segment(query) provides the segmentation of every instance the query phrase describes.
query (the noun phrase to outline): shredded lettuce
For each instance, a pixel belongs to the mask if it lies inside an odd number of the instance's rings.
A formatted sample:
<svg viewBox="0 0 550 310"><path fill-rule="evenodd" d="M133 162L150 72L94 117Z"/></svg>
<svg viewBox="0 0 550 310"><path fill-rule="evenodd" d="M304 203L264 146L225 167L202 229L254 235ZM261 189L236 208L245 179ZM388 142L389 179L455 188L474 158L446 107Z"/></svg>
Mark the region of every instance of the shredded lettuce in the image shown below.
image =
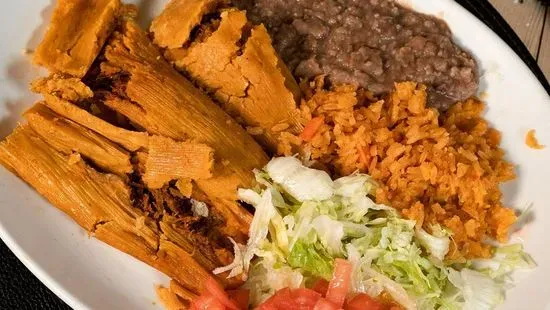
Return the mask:
<svg viewBox="0 0 550 310"><path fill-rule="evenodd" d="M272 220L277 214L277 211L273 205L271 191L269 190L265 190L262 195L260 201L255 206L256 210L249 231L249 238L247 243L246 250L243 256L243 265L245 271L249 269L249 264L252 259L258 252L262 243L266 241L269 231L269 227Z"/></svg>
<svg viewBox="0 0 550 310"><path fill-rule="evenodd" d="M492 278L472 269L465 268L460 271L449 269L449 280L461 293L458 301L462 304L461 307L464 310L489 310L493 308L504 300L504 291L501 286Z"/></svg>
<svg viewBox="0 0 550 310"><path fill-rule="evenodd" d="M220 274L225 272L230 271L228 278L231 278L243 273L244 269L243 260L243 254L244 246L236 243L233 238L229 238L234 247L234 260L231 264L224 267L217 268L212 271L213 274Z"/></svg>
<svg viewBox="0 0 550 310"><path fill-rule="evenodd" d="M471 261L459 266L446 264L445 257L449 250L451 235L439 226L430 226L429 232L416 226L415 222L401 217L397 211L388 206L375 203L372 197L377 184L366 174L355 174L332 181L325 172L304 167L297 158L289 157L272 159L264 170L255 171L257 181L265 187L261 190L239 189L239 198L253 206L256 210L250 229L247 246L235 245L235 261L228 266L215 270L219 272L231 271L231 276L248 271L248 279L245 285L252 293L252 305L256 305L284 287L298 288L308 285L320 278L330 279L335 258L347 258L353 265L352 286L353 292L363 292L375 297L385 292L406 309L492 309L502 301L510 272L520 268L532 268L535 264L519 244L496 248L494 258Z"/></svg>
<svg viewBox="0 0 550 310"><path fill-rule="evenodd" d="M264 255L261 259L257 260L251 267L248 278L243 287L250 290L250 301L252 305L257 305L263 302L279 290L287 287L292 288L298 288L304 286L304 277L300 269L296 269L284 264L279 263L280 258L275 257L278 255L271 253L263 253Z"/></svg>
<svg viewBox="0 0 550 310"><path fill-rule="evenodd" d="M497 247L493 256L491 259L477 259L472 261L472 267L494 279L500 279L505 280L508 274L517 269L530 269L536 267L536 264L532 258L523 251L523 246L520 244L512 244L503 246Z"/></svg>
<svg viewBox="0 0 550 310"><path fill-rule="evenodd" d="M341 241L344 236L344 224L339 221L331 219L328 215L321 215L312 220L312 225L322 245L328 250L329 254L334 256L338 255L342 253L342 241Z"/></svg>
<svg viewBox="0 0 550 310"><path fill-rule="evenodd" d="M418 228L415 234L420 243L431 255L437 259L442 261L448 252L449 250L450 240L449 235L439 233L437 237L434 230L434 235L431 235L421 228Z"/></svg>
<svg viewBox="0 0 550 310"><path fill-rule="evenodd" d="M330 280L333 270L333 258L329 255L321 248L317 249L314 244L308 244L302 241L298 241L294 246L287 259L289 266L295 268L299 268L310 275Z"/></svg>
<svg viewBox="0 0 550 310"><path fill-rule="evenodd" d="M328 199L332 196L334 191L333 187L333 183L330 177L326 172L305 167L297 158L291 157L275 158L269 162L265 168L272 180L284 188L292 196L299 201L314 200L323 200Z"/></svg>

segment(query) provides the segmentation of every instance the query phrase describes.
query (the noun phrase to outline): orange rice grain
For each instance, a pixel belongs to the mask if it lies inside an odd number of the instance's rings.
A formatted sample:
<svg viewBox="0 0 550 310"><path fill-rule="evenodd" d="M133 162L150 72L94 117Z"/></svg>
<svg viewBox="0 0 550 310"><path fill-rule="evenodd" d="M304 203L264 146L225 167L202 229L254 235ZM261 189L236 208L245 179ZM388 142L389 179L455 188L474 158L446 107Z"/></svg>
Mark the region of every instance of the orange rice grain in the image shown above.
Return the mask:
<svg viewBox="0 0 550 310"><path fill-rule="evenodd" d="M484 242L489 238L503 242L507 240L510 227L517 220L514 211L502 205L499 184L515 178L513 165L504 159L504 152L500 147L500 132L491 128L482 115L485 107L483 103L473 98L456 104L443 114L426 106L427 98L425 86L411 82L397 83L393 92L384 98L376 98L366 95L353 86L336 86L329 90L325 89L321 78L305 90L300 110L304 126L312 119L324 119L323 123L310 141L304 141L288 132L280 141L280 155L293 155L299 152L316 166L327 170L335 177L348 175L358 171L371 175L379 184L376 193L376 202L387 204L401 211L406 218L414 219L429 232L433 224L440 224L452 232L453 244L447 258L455 260L491 256L491 247Z"/></svg>

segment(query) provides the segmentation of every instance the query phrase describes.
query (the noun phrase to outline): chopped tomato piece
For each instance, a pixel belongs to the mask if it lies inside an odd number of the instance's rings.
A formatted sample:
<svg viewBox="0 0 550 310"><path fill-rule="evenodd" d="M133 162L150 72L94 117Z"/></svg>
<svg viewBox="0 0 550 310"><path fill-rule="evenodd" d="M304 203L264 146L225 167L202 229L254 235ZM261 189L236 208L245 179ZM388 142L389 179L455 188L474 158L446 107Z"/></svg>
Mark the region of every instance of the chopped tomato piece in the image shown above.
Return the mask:
<svg viewBox="0 0 550 310"><path fill-rule="evenodd" d="M190 307L190 310L225 310L226 308L215 296L208 294L203 294L193 301Z"/></svg>
<svg viewBox="0 0 550 310"><path fill-rule="evenodd" d="M322 296L326 296L327 290L328 290L329 282L324 279L320 279L313 285L312 289L317 292L321 294Z"/></svg>
<svg viewBox="0 0 550 310"><path fill-rule="evenodd" d="M285 288L278 291L255 310L290 310L294 309L305 310L401 310L391 299L387 301L374 299L366 294L359 294L350 299L348 295L351 285L352 271L352 267L351 263L343 259L335 259L335 265L333 277L329 283L323 279L319 280L314 284L312 289L304 288L295 289Z"/></svg>
<svg viewBox="0 0 550 310"><path fill-rule="evenodd" d="M383 310L387 308L381 303L377 301L368 295L366 294L358 294L350 300L348 301L346 306L346 310Z"/></svg>
<svg viewBox="0 0 550 310"><path fill-rule="evenodd" d="M205 284L205 292L203 292L203 295L211 295L215 297L222 305L229 309L234 310L240 310L234 302L230 300L227 294L224 289L214 278L210 277Z"/></svg>
<svg viewBox="0 0 550 310"><path fill-rule="evenodd" d="M308 142L311 141L324 122L324 116L320 116L318 117L312 118L306 125L303 131L300 135L300 138L304 141Z"/></svg>
<svg viewBox="0 0 550 310"><path fill-rule="evenodd" d="M342 308L340 308L330 301L324 298L320 298L322 299L319 299L315 306L313 310L338 310Z"/></svg>
<svg viewBox="0 0 550 310"><path fill-rule="evenodd" d="M291 288L283 288L277 292L262 304L258 308L258 310L274 310L279 309L279 307L288 309L294 305L291 294Z"/></svg>
<svg viewBox="0 0 550 310"><path fill-rule="evenodd" d="M313 310L318 301L322 298L320 294L310 289L303 288L295 289L284 288L280 290L274 295L261 305L257 308L260 310L288 310L292 309Z"/></svg>
<svg viewBox="0 0 550 310"><path fill-rule="evenodd" d="M291 295L295 302L300 306L310 307L312 308L314 307L318 300L322 298L321 294L318 293L313 290L305 288L299 288L291 291Z"/></svg>
<svg viewBox="0 0 550 310"><path fill-rule="evenodd" d="M332 280L330 281L326 296L326 300L327 299L332 302L339 307L342 307L350 289L351 279L352 265L347 261L343 259L335 259L335 268Z"/></svg>
<svg viewBox="0 0 550 310"><path fill-rule="evenodd" d="M227 291L230 300L234 302L237 305L239 309L244 309L242 310L248 309L250 291L247 289L236 289L238 290L233 290Z"/></svg>

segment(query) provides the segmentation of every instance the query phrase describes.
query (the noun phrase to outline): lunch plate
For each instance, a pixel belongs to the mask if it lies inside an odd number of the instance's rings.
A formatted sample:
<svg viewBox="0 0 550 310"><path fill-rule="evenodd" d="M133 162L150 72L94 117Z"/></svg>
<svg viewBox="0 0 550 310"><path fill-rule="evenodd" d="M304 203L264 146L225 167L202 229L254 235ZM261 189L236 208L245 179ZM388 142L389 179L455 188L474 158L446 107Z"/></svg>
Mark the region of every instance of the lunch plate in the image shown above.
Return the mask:
<svg viewBox="0 0 550 310"><path fill-rule="evenodd" d="M418 11L435 15L446 20L459 43L474 54L481 67L481 81L480 97L487 102L488 108L486 116L493 126L503 133L502 145L511 161L517 165L518 180L506 184L503 189L506 204L521 210L531 205L533 212L526 225L514 234L512 241L524 243L526 251L530 253L539 265L535 270L515 273L515 287L509 291L502 309L550 309L550 232L550 209L547 205L549 194L550 174L550 97L525 65L503 41L462 7L450 0L408 0L401 3ZM0 237L15 254L44 284L74 309L161 309L154 292L155 285L168 284L168 278L141 262L90 237L64 214L53 207L25 183L4 169L0 167ZM20 113L40 98L28 92L28 84L33 78L46 73L31 65L29 55L41 39L56 1L44 0L20 0L16 1L2 1L0 15L0 43L0 77L0 134L2 138L8 135L21 119ZM162 9L164 0L128 1L140 5L141 25L148 25L150 19ZM540 142L549 145L545 150L532 150L525 145L525 135L529 129L535 129Z"/></svg>

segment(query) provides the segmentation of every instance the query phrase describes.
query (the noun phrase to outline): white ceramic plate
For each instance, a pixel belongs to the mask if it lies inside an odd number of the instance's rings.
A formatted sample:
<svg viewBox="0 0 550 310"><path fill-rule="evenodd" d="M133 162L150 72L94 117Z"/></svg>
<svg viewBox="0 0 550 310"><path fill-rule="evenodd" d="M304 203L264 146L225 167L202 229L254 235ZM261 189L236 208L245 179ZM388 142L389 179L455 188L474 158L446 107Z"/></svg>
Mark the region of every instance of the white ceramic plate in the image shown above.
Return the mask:
<svg viewBox="0 0 550 310"><path fill-rule="evenodd" d="M514 238L524 242L527 251L532 254L539 265L536 271L516 274L516 286L508 294L503 309L550 309L550 242L546 229L550 224L550 210L547 205L548 200L547 187L550 182L550 149L535 151L525 147L524 137L528 129L536 129L539 141L550 145L550 99L543 88L529 70L510 48L485 26L460 6L449 0L406 0L406 4L417 10L444 18L450 25L458 41L478 58L483 75L481 91L487 94L486 100L489 107L486 117L504 134L502 144L511 160L518 165L519 176L517 181L507 184L504 189L506 202L511 206L520 207L533 203L535 219ZM88 236L66 216L51 206L22 181L0 168L0 237L18 257L35 275L68 304L76 309L159 309L154 293L154 285L168 282L166 277L142 263ZM21 0L17 1L2 1L0 13L0 43L0 136L4 137L15 127L21 111L38 99L27 92L28 82L40 72L30 65L28 57L22 53L24 49L33 50L41 38L52 10L53 0ZM164 5L165 0L142 0L143 25Z"/></svg>

